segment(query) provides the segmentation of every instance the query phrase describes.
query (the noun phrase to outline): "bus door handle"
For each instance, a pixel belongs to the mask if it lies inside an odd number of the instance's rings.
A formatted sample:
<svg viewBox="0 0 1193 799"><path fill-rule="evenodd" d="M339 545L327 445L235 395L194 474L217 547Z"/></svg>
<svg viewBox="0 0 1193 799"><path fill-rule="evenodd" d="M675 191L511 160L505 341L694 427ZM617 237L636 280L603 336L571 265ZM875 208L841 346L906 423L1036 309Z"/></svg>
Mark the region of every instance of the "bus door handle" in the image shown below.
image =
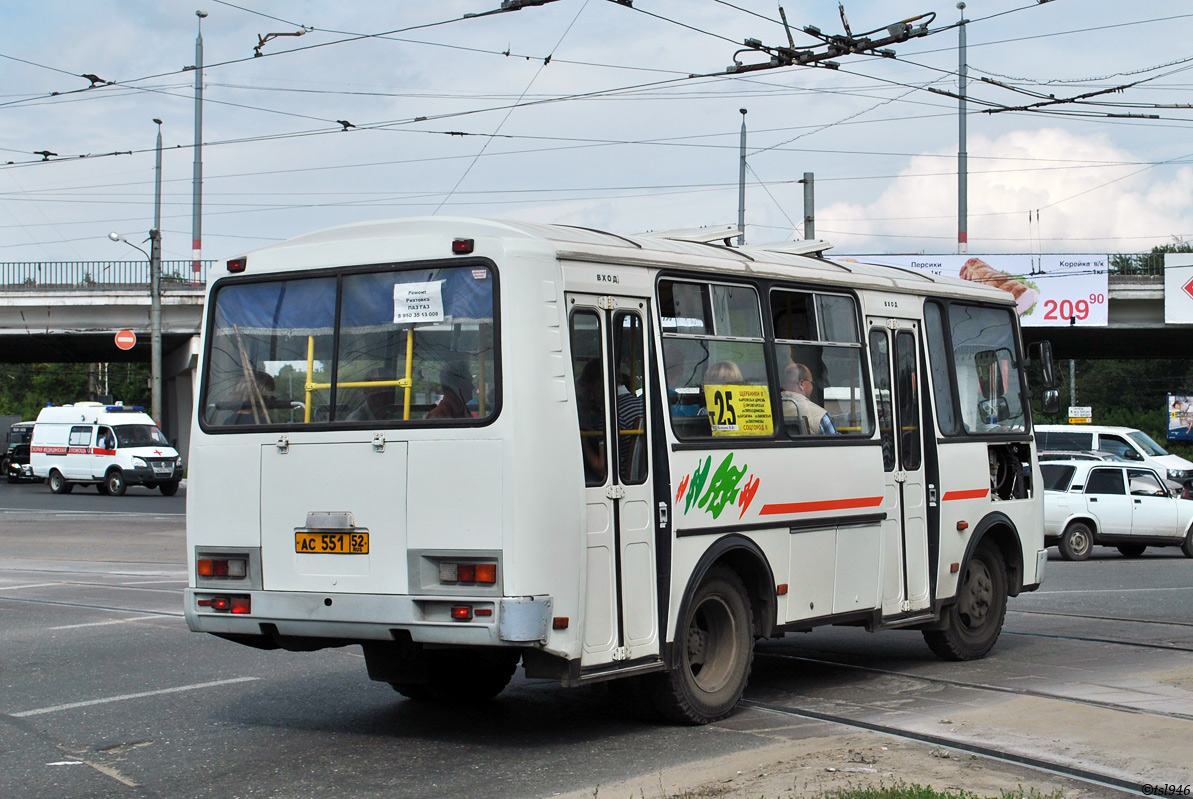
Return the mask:
<svg viewBox="0 0 1193 799"><path fill-rule="evenodd" d="M658 502L658 525L659 529L666 529L668 524L669 514L668 507L665 502Z"/></svg>
<svg viewBox="0 0 1193 799"><path fill-rule="evenodd" d="M934 484L929 484L928 489L928 503L930 507L937 507L937 488Z"/></svg>
<svg viewBox="0 0 1193 799"><path fill-rule="evenodd" d="M290 443L287 435L283 434L279 438L276 443L276 446L280 454L286 454L288 451Z"/></svg>

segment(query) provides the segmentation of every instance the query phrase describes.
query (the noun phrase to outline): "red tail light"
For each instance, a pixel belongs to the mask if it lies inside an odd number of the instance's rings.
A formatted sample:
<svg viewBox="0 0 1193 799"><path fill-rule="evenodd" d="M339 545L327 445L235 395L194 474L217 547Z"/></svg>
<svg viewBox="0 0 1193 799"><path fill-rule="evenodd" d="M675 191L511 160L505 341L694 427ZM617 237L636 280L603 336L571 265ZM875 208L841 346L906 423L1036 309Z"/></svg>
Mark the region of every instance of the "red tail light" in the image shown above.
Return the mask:
<svg viewBox="0 0 1193 799"><path fill-rule="evenodd" d="M463 605L459 606L452 606L450 610L450 615L453 620L460 621L470 621L473 617L473 608L469 605Z"/></svg>

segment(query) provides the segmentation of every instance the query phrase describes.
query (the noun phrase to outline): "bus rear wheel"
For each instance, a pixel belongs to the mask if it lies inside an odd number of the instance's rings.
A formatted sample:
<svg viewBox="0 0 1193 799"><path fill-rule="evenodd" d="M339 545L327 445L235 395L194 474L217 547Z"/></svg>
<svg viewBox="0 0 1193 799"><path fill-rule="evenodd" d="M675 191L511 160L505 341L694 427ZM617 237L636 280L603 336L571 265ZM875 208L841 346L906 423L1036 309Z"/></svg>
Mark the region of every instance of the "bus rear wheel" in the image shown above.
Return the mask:
<svg viewBox="0 0 1193 799"><path fill-rule="evenodd" d="M669 673L657 676L660 684L653 694L659 713L671 721L689 724L704 724L726 717L736 705L745 689L751 669L753 656L753 623L752 610L745 588L737 574L726 568L713 568L692 597L677 632L678 661Z"/></svg>
<svg viewBox="0 0 1193 799"><path fill-rule="evenodd" d="M397 692L410 699L455 703L491 700L502 692L511 680L520 658L520 653L516 651L503 651L492 653L470 652L427 653L427 683L390 683Z"/></svg>
<svg viewBox="0 0 1193 799"><path fill-rule="evenodd" d="M923 630L924 638L930 649L939 657L946 660L959 661L980 659L990 651L998 639L1004 621L1008 594L1006 568L1000 552L992 542L985 540L978 545L965 568L958 590L957 601L945 610L942 629Z"/></svg>
<svg viewBox="0 0 1193 799"><path fill-rule="evenodd" d="M67 481L60 472L56 470L52 470L48 477L48 484L52 493L59 494L69 494L73 489L73 485Z"/></svg>

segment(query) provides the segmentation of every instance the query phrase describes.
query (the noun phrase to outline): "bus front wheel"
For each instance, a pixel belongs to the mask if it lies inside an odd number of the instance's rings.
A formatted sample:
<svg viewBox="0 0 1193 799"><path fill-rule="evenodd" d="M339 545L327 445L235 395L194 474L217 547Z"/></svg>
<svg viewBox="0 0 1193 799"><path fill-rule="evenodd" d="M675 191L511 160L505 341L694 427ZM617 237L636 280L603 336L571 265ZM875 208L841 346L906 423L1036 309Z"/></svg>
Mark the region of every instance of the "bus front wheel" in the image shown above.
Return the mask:
<svg viewBox="0 0 1193 799"><path fill-rule="evenodd" d="M1007 581L1006 568L1000 552L992 542L985 540L978 545L965 569L958 591L957 601L944 610L943 628L923 631L924 637L930 649L941 659L959 661L980 659L990 651L999 637L1005 616L1007 597Z"/></svg>
<svg viewBox="0 0 1193 799"><path fill-rule="evenodd" d="M733 710L745 689L753 660L753 625L752 610L744 585L735 572L718 567L712 570L691 598L677 633L678 661L669 673L659 676L661 684L653 694L660 713L671 721L689 724L705 724L725 717Z"/></svg>

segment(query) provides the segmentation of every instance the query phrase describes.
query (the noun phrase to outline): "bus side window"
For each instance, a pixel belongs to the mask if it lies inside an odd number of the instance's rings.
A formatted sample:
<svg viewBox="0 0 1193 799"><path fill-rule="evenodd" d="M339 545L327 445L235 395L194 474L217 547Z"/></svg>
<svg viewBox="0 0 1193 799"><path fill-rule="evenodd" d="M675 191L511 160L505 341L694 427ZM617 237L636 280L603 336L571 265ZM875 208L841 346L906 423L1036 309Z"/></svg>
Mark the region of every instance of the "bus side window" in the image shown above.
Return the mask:
<svg viewBox="0 0 1193 799"><path fill-rule="evenodd" d="M605 386L602 336L600 318L594 311L578 310L571 316L571 342L580 439L586 485L599 486L606 482L608 471L608 452L606 426Z"/></svg>

